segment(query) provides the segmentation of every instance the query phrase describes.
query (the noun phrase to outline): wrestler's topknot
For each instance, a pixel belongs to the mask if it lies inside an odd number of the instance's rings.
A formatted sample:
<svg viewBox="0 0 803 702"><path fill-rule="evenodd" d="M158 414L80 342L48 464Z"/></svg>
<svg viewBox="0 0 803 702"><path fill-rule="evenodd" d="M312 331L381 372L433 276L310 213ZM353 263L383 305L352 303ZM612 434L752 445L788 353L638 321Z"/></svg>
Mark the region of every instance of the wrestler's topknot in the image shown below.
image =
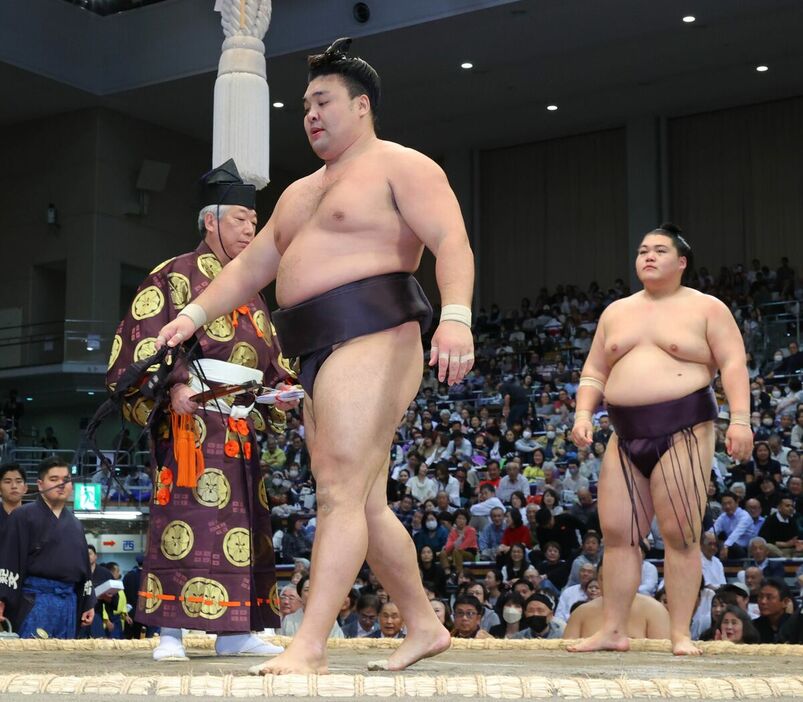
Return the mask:
<svg viewBox="0 0 803 702"><path fill-rule="evenodd" d="M361 58L347 56L352 42L352 38L341 38L336 40L323 53L309 56L307 60L309 68L308 83L320 76L329 75L340 75L347 85L350 97L354 98L363 94L367 95L369 99L374 122L376 122L381 96L381 82L378 74L374 68Z"/></svg>
<svg viewBox="0 0 803 702"><path fill-rule="evenodd" d="M651 233L662 234L672 239L673 244L677 251L679 256L685 257L687 262L686 268L683 275L684 280L688 278L693 268L693 255L691 247L687 241L682 235L683 231L680 227L673 223L669 222L664 222Z"/></svg>

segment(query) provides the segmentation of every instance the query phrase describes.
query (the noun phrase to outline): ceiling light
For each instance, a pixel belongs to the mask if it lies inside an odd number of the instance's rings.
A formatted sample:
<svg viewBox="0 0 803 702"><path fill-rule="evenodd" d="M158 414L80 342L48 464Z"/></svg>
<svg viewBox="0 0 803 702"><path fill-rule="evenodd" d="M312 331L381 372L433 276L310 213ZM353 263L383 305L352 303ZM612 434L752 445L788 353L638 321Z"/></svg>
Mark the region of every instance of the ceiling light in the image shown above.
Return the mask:
<svg viewBox="0 0 803 702"><path fill-rule="evenodd" d="M465 62L461 63L461 68L467 70L471 69L474 67L473 63L469 62Z"/></svg>
<svg viewBox="0 0 803 702"><path fill-rule="evenodd" d="M273 103L273 107L279 109L283 108L284 107L284 103L279 101Z"/></svg>
<svg viewBox="0 0 803 702"><path fill-rule="evenodd" d="M95 394L95 392L93 391L87 391L87 395L90 396L94 396Z"/></svg>
<svg viewBox="0 0 803 702"><path fill-rule="evenodd" d="M80 520L97 520L102 519L125 520L132 520L142 516L142 512L134 510L121 510L117 511L93 512L74 512L75 516Z"/></svg>
<svg viewBox="0 0 803 702"><path fill-rule="evenodd" d="M756 67L756 71L759 72L766 72L769 70L767 65L759 65L757 66Z"/></svg>
<svg viewBox="0 0 803 702"><path fill-rule="evenodd" d="M682 18L683 22L686 23L692 23L696 21L696 17L692 15L687 15Z"/></svg>
<svg viewBox="0 0 803 702"><path fill-rule="evenodd" d="M28 396L27 398L26 396L26 401L33 401L34 398L30 396Z"/></svg>
<svg viewBox="0 0 803 702"><path fill-rule="evenodd" d="M547 106L547 110L550 111L556 111L558 110L558 106L553 104Z"/></svg>

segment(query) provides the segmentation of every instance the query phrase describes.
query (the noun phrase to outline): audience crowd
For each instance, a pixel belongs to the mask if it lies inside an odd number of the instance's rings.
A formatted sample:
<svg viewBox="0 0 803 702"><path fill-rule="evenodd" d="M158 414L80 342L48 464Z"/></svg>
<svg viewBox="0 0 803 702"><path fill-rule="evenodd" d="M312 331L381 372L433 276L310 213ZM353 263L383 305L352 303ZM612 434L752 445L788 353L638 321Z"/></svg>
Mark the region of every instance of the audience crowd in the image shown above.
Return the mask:
<svg viewBox="0 0 803 702"><path fill-rule="evenodd" d="M596 490L604 449L614 430L603 405L596 410L593 446L579 450L569 440L580 373L602 310L613 301L631 293L619 279L609 291L593 283L585 291L570 285L541 290L535 299L523 298L518 309L503 311L494 305L475 316L476 365L461 384L448 388L427 367L417 397L401 420L388 460L388 503L415 543L422 580L438 616L457 638L556 638L589 634L599 624L604 587L602 573L605 541L597 513ZM692 622L693 637L749 643L803 642L799 598L803 572L803 358L797 343L797 330L790 327L787 343L768 349L763 319L773 314L777 326L798 316L803 286L784 257L776 271L753 260L750 269L722 267L717 276L700 267L688 284L720 298L730 307L743 332L751 387L751 421L756 440L752 460L734 465L724 449L729 410L719 379L713 382L720 407L704 531L698 541L703 570L698 606ZM315 487L300 414L291 411L285 434L263 436L261 460L273 521L277 562L294 565L291 581L281 589L282 630L291 635L300 625L309 586L308 574L315 527ZM346 600L331 635L350 637L403 637L405 622L374 574L366 566ZM656 523L642 545L642 581L629 624L631 635L666 638L668 623L659 568L664 549ZM627 495L622 495L622 509L630 509Z"/></svg>

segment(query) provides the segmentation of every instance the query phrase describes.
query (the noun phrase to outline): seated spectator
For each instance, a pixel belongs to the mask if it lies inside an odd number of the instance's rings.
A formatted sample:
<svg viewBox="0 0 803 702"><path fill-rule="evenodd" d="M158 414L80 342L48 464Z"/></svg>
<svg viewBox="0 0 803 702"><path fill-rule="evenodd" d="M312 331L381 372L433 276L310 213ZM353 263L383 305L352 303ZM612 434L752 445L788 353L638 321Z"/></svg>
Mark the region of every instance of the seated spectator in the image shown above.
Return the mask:
<svg viewBox="0 0 803 702"><path fill-rule="evenodd" d="M310 580L308 576L302 576L296 585L296 589L301 599L301 607L294 612L288 615L282 619L281 630L281 634L285 636L294 636L303 621L304 609L309 597ZM328 638L343 638L344 634L337 622L335 621L329 634Z"/></svg>
<svg viewBox="0 0 803 702"><path fill-rule="evenodd" d="M791 605L791 594L788 587L782 579L770 578L762 582L758 596L758 605L760 616L752 621L758 631L762 643L778 643L780 639L780 630L790 618L789 609Z"/></svg>
<svg viewBox="0 0 803 702"><path fill-rule="evenodd" d="M719 545L716 536L711 532L707 532L702 535L700 542L702 567L702 573L706 586L715 589L719 586L726 583L726 579L723 566L721 561L716 555L719 550Z"/></svg>
<svg viewBox="0 0 803 702"><path fill-rule="evenodd" d="M492 638L489 633L480 627L482 605L477 598L470 595L463 595L456 598L454 604L454 627L451 632L453 638Z"/></svg>
<svg viewBox="0 0 803 702"><path fill-rule="evenodd" d="M414 542L416 549L419 553L425 546L429 546L433 553L438 554L444 547L448 539L449 531L439 523L438 516L433 510L425 513L423 525L425 527L415 535Z"/></svg>
<svg viewBox="0 0 803 702"><path fill-rule="evenodd" d="M396 515L408 531L409 533L412 529L412 522L415 511L413 507L413 497L408 494L403 496L402 496L397 507L393 509L394 514Z"/></svg>
<svg viewBox="0 0 803 702"><path fill-rule="evenodd" d="M290 442L290 446L285 451L287 464L294 463L298 465L300 470L304 473L309 473L310 467L310 457L306 446L302 438L299 434L293 434Z"/></svg>
<svg viewBox="0 0 803 702"><path fill-rule="evenodd" d="M585 531L579 521L569 514L563 513L556 516L543 503L540 509L536 514L537 528L537 541L545 549L547 543L551 541L558 543L561 554L571 554L578 548L577 530ZM537 568L537 563L533 563Z"/></svg>
<svg viewBox="0 0 803 702"><path fill-rule="evenodd" d="M380 606L378 617L379 621L379 629L370 634L365 638L405 638L403 630L404 623L396 603L389 600Z"/></svg>
<svg viewBox="0 0 803 702"><path fill-rule="evenodd" d="M482 560L495 560L499 552L503 537L506 531L505 520L505 513L502 507L498 506L492 509L490 513L490 521L480 532L478 538L478 543L480 558ZM503 552L509 548L506 546Z"/></svg>
<svg viewBox="0 0 803 702"><path fill-rule="evenodd" d="M783 495L778 502L777 511L767 516L764 524L759 532L759 536L765 538L766 542L776 546L783 557L794 557L799 556L801 551L797 525L794 519L795 511L795 504L791 495Z"/></svg>
<svg viewBox="0 0 803 702"><path fill-rule="evenodd" d="M758 483L759 487L759 491L755 496L762 507L762 514L767 518L776 509L781 497L780 491L774 477L769 475L763 475Z"/></svg>
<svg viewBox="0 0 803 702"><path fill-rule="evenodd" d="M474 561L478 550L477 531L468 524L468 513L461 508L454 513L454 525L443 549L440 554L441 566L447 574L451 574L453 567L455 574L455 580L462 575L465 561Z"/></svg>
<svg viewBox="0 0 803 702"><path fill-rule="evenodd" d="M0 536L2 535L4 526L8 518L12 512L21 506L23 497L27 491L26 477L23 469L17 463L10 463L5 465L0 465Z"/></svg>
<svg viewBox="0 0 803 702"><path fill-rule="evenodd" d="M356 605L357 618L346 626L343 630L343 633L346 638L363 638L368 637L378 629L378 624L377 620L380 607L379 599L374 594L368 593L360 595Z"/></svg>
<svg viewBox="0 0 803 702"><path fill-rule="evenodd" d="M514 543L509 548L498 560L499 565L503 580L508 587L516 580L522 577L529 564L526 559L526 547L520 543Z"/></svg>
<svg viewBox="0 0 803 702"><path fill-rule="evenodd" d="M266 446L261 455L260 463L267 466L270 471L283 468L286 462L286 454L278 446L276 438L274 434L268 434L266 440Z"/></svg>
<svg viewBox="0 0 803 702"><path fill-rule="evenodd" d="M511 508L517 510L521 515L523 520L526 520L526 510L528 505L527 496L529 493L529 488L526 494L522 491L514 491L511 496L510 503Z"/></svg>
<svg viewBox="0 0 803 702"><path fill-rule="evenodd" d="M603 414L598 418L599 425L599 429L593 433L593 441L603 444L607 446L608 441L613 433L613 430L610 424L610 420L607 414Z"/></svg>
<svg viewBox="0 0 803 702"><path fill-rule="evenodd" d="M559 435L554 424L551 423L546 425L546 434L538 438L537 442L543 451L547 460L556 460L565 456L566 450L566 440L564 436Z"/></svg>
<svg viewBox="0 0 803 702"><path fill-rule="evenodd" d="M554 617L555 601L550 595L542 592L531 595L525 602L524 619L522 623L525 627L513 638L520 639L557 639L562 638L565 627L565 623Z"/></svg>
<svg viewBox="0 0 803 702"><path fill-rule="evenodd" d="M585 533L582 542L581 553L573 560L567 586L577 585L580 581L579 576L579 570L582 565L587 564L598 566L602 556L600 537L596 531L590 530Z"/></svg>
<svg viewBox="0 0 803 702"><path fill-rule="evenodd" d="M714 627L714 639L727 641L739 644L756 644L761 643L760 635L747 613L739 607L728 605L719 617Z"/></svg>
<svg viewBox="0 0 803 702"><path fill-rule="evenodd" d="M451 609L447 601L438 599L431 599L430 603L439 621L447 630L451 631L455 625L451 614Z"/></svg>
<svg viewBox="0 0 803 702"><path fill-rule="evenodd" d="M529 463L532 459L533 452L538 446L537 440L533 438L531 429L524 429L521 436L515 443L514 448L518 454L525 463Z"/></svg>
<svg viewBox="0 0 803 702"><path fill-rule="evenodd" d="M501 600L501 605L503 622L491 628L488 632L495 638L501 639L508 638L513 638L520 632L521 628L520 624L524 615L524 609L525 601L523 597L515 591L511 591L503 596Z"/></svg>
<svg viewBox="0 0 803 702"><path fill-rule="evenodd" d="M542 508L547 508L553 516L557 516L563 513L563 508L560 503L560 498L556 490L548 486L543 492L540 504Z"/></svg>
<svg viewBox="0 0 803 702"><path fill-rule="evenodd" d="M470 512L472 516L480 519L488 517L494 509L502 509L503 513L505 509L504 504L496 496L496 490L493 485L486 483L481 485L479 493L480 501L470 507Z"/></svg>
<svg viewBox="0 0 803 702"><path fill-rule="evenodd" d="M498 601L503 592L504 582L501 574L498 570L492 569L486 572L483 582L485 589L488 594L487 601L490 606L495 608Z"/></svg>
<svg viewBox="0 0 803 702"><path fill-rule="evenodd" d="M749 532L749 540L759 535L761 529L766 519L762 514L762 509L761 504L756 498L751 498L744 501L744 509L750 516L752 520L752 525Z"/></svg>
<svg viewBox="0 0 803 702"><path fill-rule="evenodd" d="M748 549L750 558L753 560L755 566L761 570L763 578L784 578L784 568L783 563L770 561L769 558L768 545L765 539L759 536L751 540Z"/></svg>
<svg viewBox="0 0 803 702"><path fill-rule="evenodd" d="M649 546L643 539L640 543L640 551L642 559L642 567L641 582L638 589L640 593L648 596L653 597L657 589L659 577L656 566L646 559Z"/></svg>
<svg viewBox="0 0 803 702"><path fill-rule="evenodd" d="M725 492L722 497L722 504L723 512L714 524L714 531L720 544L719 557L722 561L745 558L749 541L749 534L752 528L753 521L747 512L738 506L737 497L731 492Z"/></svg>
<svg viewBox="0 0 803 702"><path fill-rule="evenodd" d="M551 471L554 467L554 463L547 461L544 451L540 448L536 448L533 453L532 459L532 464L524 468L523 474L530 484L542 485L546 477L546 471Z"/></svg>
<svg viewBox="0 0 803 702"><path fill-rule="evenodd" d="M529 528L523 522L520 511L516 509L510 509L505 516L505 523L506 527L503 534L501 545L509 549L513 544L522 543L528 548L532 547L531 537Z"/></svg>
<svg viewBox="0 0 803 702"><path fill-rule="evenodd" d="M565 622L568 621L571 610L574 605L579 602L584 602L588 599L586 588L589 582L596 579L597 571L596 566L590 563L584 563L579 570L579 580L578 584L565 586L560 596L555 614L557 618Z"/></svg>
<svg viewBox="0 0 803 702"><path fill-rule="evenodd" d="M666 639L670 638L670 625L668 611L656 599L637 593L633 601L628 618L626 632L628 637L635 638ZM568 639L587 638L602 629L603 615L604 585L602 564L599 565L598 581L603 595L577 607L571 615L564 631L563 638Z"/></svg>
<svg viewBox="0 0 803 702"><path fill-rule="evenodd" d="M527 479L521 475L521 466L517 460L509 460L506 464L506 473L505 477L501 478L496 494L499 499L504 503L509 503L512 495L516 491L529 493L529 483Z"/></svg>
<svg viewBox="0 0 803 702"><path fill-rule="evenodd" d="M422 503L429 499L435 500L438 490L436 482L427 476L429 468L426 463L422 463L418 468L417 475L409 480L407 484L409 488L410 493L417 502Z"/></svg>
<svg viewBox="0 0 803 702"><path fill-rule="evenodd" d="M125 479L123 486L130 499L136 502L148 501L152 497L153 485L150 476L146 471L144 466L137 466L132 468L130 473Z"/></svg>
<svg viewBox="0 0 803 702"><path fill-rule="evenodd" d="M790 616L790 617L783 625L780 631L779 640L781 643L794 644L803 644L803 617L799 609Z"/></svg>
<svg viewBox="0 0 803 702"><path fill-rule="evenodd" d="M441 598L446 596L447 582L447 577L445 572L437 562L435 552L432 547L428 545L424 545L419 552L419 568L421 572L421 577L423 582L429 584L431 590L437 597Z"/></svg>
<svg viewBox="0 0 803 702"><path fill-rule="evenodd" d="M580 474L580 465L578 458L570 457L567 461L567 471L562 480L563 490L575 494L582 489L588 489L590 484L588 479Z"/></svg>
<svg viewBox="0 0 803 702"><path fill-rule="evenodd" d="M436 497L442 493L446 493L448 500L447 507L450 505L455 508L461 507L460 500L460 485L457 479L451 476L447 464L441 461L437 463L435 469Z"/></svg>
<svg viewBox="0 0 803 702"><path fill-rule="evenodd" d="M309 558L312 550L312 541L304 528L304 518L298 515L291 515L288 519L288 527L282 539L282 560L286 563L291 563L298 557L305 558Z"/></svg>
<svg viewBox="0 0 803 702"><path fill-rule="evenodd" d="M565 587L569 573L569 566L561 556L562 551L560 545L554 541L549 541L545 543L544 552L544 559L539 563L535 565L540 574L546 577L554 588L559 591Z"/></svg>
<svg viewBox="0 0 803 702"><path fill-rule="evenodd" d="M488 593L483 583L472 581L468 581L463 585L462 589L458 591L458 594L464 594L473 596L480 602L483 608L481 619L481 628L486 631L499 624L501 619L488 601Z"/></svg>
<svg viewBox="0 0 803 702"><path fill-rule="evenodd" d="M478 485L479 489L486 485L491 485L494 489L494 495L497 491L501 481L501 476L500 465L498 461L490 460L486 466L486 477L480 481Z"/></svg>
<svg viewBox="0 0 803 702"><path fill-rule="evenodd" d="M359 591L353 587L349 592L342 605L336 620L342 631L347 627L351 626L358 621L358 615L356 611L356 607L359 597Z"/></svg>
<svg viewBox="0 0 803 702"><path fill-rule="evenodd" d="M576 502L569 511L569 515L579 522L579 528L583 533L587 529L593 529L599 531L599 520L597 507L597 503L589 489L580 488L576 495Z"/></svg>

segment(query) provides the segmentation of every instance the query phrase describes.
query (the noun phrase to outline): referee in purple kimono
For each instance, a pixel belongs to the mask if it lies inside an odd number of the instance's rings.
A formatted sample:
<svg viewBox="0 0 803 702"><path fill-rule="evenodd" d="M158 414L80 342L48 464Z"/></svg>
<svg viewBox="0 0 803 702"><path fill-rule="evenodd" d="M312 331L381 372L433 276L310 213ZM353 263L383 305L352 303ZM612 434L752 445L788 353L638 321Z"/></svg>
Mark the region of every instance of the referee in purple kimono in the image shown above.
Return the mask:
<svg viewBox="0 0 803 702"><path fill-rule="evenodd" d="M136 391L128 393L122 410L127 419L144 427L151 419L153 488L148 538L135 619L144 625L161 627L161 642L154 652L154 660L186 660L181 628L217 633L217 655L266 655L283 650L264 643L252 633L280 625L269 507L260 469L256 431L284 431L285 417L281 408L254 404L254 396L248 394L208 401L203 407L190 400L200 390L214 386L214 381L231 384L262 376L264 386L273 386L293 376L291 369L281 354L264 300L258 296L203 326L196 332L198 360L179 362L169 378L169 402L160 407ZM198 225L202 240L195 250L157 265L139 288L114 337L106 382L111 391L129 365L154 355L157 332L199 294L254 239L256 231L255 187L242 181L231 159L202 178Z"/></svg>

